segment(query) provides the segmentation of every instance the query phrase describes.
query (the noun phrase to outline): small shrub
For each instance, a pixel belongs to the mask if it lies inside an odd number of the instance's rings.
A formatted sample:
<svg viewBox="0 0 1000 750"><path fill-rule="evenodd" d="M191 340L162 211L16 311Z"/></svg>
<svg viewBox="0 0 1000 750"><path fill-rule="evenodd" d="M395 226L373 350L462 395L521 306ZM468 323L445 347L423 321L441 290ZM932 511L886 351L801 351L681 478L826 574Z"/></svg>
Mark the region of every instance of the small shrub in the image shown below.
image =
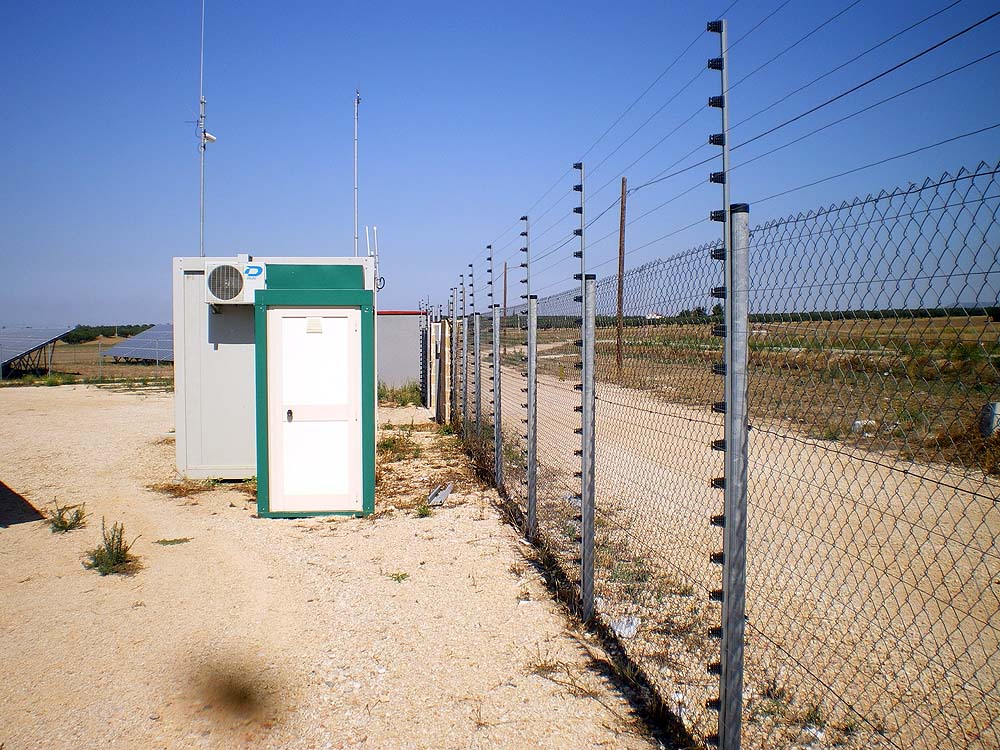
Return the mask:
<svg viewBox="0 0 1000 750"><path fill-rule="evenodd" d="M398 583L406 580L410 577L408 573L404 572L394 572L387 576Z"/></svg>
<svg viewBox="0 0 1000 750"><path fill-rule="evenodd" d="M110 530L106 527L105 521L102 517L102 542L96 547L86 552L88 558L83 565L88 569L95 569L103 576L110 574L130 574L138 570L138 560L130 551L136 540L130 543L125 541L123 524L117 522L113 524Z"/></svg>
<svg viewBox="0 0 1000 750"><path fill-rule="evenodd" d="M73 506L61 506L55 503L53 510L47 513L47 519L53 533L64 533L76 529L81 528L86 525L85 503Z"/></svg>
<svg viewBox="0 0 1000 750"><path fill-rule="evenodd" d="M426 518L432 515L433 510L425 503L418 506L416 510L416 515L420 518Z"/></svg>

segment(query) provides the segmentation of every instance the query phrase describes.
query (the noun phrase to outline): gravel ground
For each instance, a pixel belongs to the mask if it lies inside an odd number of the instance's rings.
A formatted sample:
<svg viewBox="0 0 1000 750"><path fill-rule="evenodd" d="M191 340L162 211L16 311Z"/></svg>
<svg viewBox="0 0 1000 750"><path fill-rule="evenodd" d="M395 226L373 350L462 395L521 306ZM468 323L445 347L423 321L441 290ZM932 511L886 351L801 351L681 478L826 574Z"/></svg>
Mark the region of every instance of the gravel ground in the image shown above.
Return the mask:
<svg viewBox="0 0 1000 750"><path fill-rule="evenodd" d="M553 602L513 531L498 518L490 495L459 467L453 440L425 430L412 433L422 455L393 476L392 498L380 498L375 519L257 520L253 504L239 488L223 486L177 499L148 487L174 481L171 395L80 387L0 389L0 411L4 448L0 457L0 539L0 637L4 645L3 681L0 685L0 746L7 750L34 748L653 748L623 696L606 677L606 661L594 642L576 630ZM101 577L81 565L84 552L98 540L101 518L123 522L142 566L135 575ZM25 521L18 495L36 509L85 501L89 524L66 534L52 534L43 520ZM405 508L442 478L457 482L448 504L424 519ZM417 423L425 416L382 409L379 420ZM191 541L165 546L156 541L185 538Z"/></svg>

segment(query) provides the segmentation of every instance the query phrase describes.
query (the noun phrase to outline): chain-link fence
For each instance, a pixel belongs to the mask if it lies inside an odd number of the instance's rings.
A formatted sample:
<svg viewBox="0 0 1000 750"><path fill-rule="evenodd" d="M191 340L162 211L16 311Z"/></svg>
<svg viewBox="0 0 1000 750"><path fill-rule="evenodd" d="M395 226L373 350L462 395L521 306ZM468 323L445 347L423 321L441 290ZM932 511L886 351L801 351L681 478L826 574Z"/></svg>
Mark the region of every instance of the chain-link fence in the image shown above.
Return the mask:
<svg viewBox="0 0 1000 750"><path fill-rule="evenodd" d="M979 168L757 226L750 232L747 391L749 418L743 744L749 747L984 748L1000 746L1000 547L1000 302L1000 165ZM719 660L722 479L728 442L723 437L724 310L718 242L597 281L594 311L595 446L594 616L630 664L688 732L682 741L700 747L716 732L719 679L707 665ZM537 369L537 541L572 583L587 588L581 577L581 293L578 279L566 292L538 300L537 351L526 350L524 305L502 319L500 345L504 468L502 490L522 521L526 515L526 361L534 355Z"/></svg>

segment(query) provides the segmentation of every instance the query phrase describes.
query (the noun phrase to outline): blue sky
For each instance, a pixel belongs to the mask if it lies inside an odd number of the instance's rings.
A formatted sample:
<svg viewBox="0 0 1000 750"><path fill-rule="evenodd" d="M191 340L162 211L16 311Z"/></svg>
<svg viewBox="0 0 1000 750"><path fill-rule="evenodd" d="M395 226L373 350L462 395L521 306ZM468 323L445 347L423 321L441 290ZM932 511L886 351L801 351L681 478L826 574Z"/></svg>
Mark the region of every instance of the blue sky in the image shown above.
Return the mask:
<svg viewBox="0 0 1000 750"><path fill-rule="evenodd" d="M272 3L208 0L205 80L209 130L219 137L207 155L207 254L348 255L352 252L352 100L355 87L361 87L361 223L380 227L385 308L412 308L426 296L439 303L471 260L482 279L485 243L496 240L501 261L517 249L516 232L501 235L693 40L694 46L587 156L591 217L614 201L622 171L635 186L659 172L718 130L718 113L702 105L718 88L718 74L700 70L719 44L703 25L730 3ZM5 3L0 11L0 139L0 267L3 273L2 325L167 321L170 316L170 257L198 254L198 155L193 120L197 111L199 1ZM746 201L1000 121L1000 55L732 173L733 200ZM805 42L734 89L729 102L732 123L777 100L780 104L731 133L737 143L898 62L996 10L994 2L967 0L808 89L787 99L785 93L950 2L863 0ZM752 209L752 223L1000 158L999 129L764 203ZM996 49L1000 17L864 90L733 154L733 166L782 142ZM707 184L708 165L629 196L632 217L697 184L690 193L629 227L630 248L689 224L720 204L719 188ZM822 5L791 0L730 52L730 80L736 81L852 1ZM571 175L535 208L538 251L548 248L572 227ZM716 236L719 226L705 222L628 256L630 265L672 254ZM785 1L740 1L727 16L732 43ZM536 288L556 291L575 269L568 247L539 264ZM695 75L695 82L595 170L596 165ZM591 267L615 256L614 237L589 249ZM590 230L594 240L615 229L614 209ZM691 121L633 166L626 167L692 113ZM681 166L712 154L707 146Z"/></svg>

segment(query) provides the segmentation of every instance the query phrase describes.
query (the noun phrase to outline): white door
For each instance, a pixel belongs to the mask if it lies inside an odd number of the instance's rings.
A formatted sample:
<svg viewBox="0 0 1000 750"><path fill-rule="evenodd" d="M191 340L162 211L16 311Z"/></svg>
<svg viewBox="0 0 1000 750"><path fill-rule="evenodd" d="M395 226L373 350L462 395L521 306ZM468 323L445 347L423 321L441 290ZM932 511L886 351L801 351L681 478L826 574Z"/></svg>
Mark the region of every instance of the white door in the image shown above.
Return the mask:
<svg viewBox="0 0 1000 750"><path fill-rule="evenodd" d="M361 398L361 360L360 311L356 309L328 308L311 309L271 307L267 313L268 431L269 507L271 512L362 511Z"/></svg>

